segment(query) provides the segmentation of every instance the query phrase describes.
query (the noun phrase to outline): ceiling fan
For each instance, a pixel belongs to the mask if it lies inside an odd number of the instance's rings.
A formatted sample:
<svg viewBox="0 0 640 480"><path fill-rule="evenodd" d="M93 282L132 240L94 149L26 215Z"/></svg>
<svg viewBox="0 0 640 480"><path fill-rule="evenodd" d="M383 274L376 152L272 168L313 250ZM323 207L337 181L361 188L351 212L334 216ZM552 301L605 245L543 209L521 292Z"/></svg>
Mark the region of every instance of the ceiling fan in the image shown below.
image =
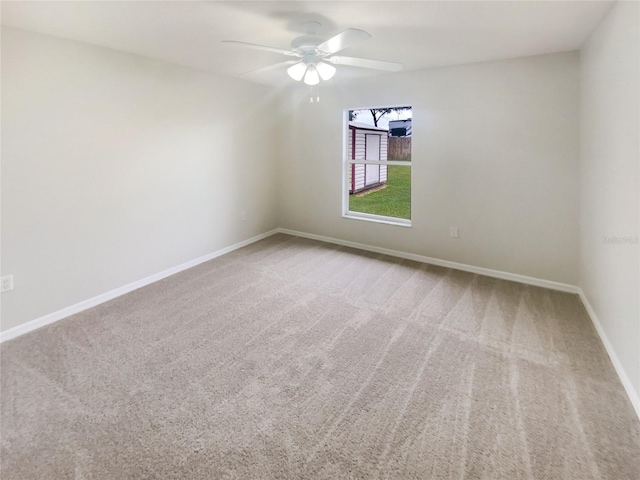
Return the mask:
<svg viewBox="0 0 640 480"><path fill-rule="evenodd" d="M332 65L342 65L396 72L403 68L402 64L391 62L352 57L336 56L336 53L371 37L369 33L359 29L349 28L326 40L317 34L322 25L318 22L310 21L303 24L306 34L292 40L290 50L230 40L224 40L223 42L239 46L282 54L297 59L282 62L251 72L253 73L271 70L289 65L287 72L290 77L297 81L303 81L308 85L317 85L321 80L325 81L330 79L336 74L336 68Z"/></svg>

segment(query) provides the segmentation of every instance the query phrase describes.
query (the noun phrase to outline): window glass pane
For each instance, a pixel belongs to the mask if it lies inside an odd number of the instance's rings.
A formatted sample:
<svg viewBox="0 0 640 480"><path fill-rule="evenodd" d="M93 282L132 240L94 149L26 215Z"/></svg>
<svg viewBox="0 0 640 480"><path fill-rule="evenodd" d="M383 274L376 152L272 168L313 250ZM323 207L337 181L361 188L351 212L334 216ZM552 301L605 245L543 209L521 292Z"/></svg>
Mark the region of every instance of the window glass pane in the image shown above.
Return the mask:
<svg viewBox="0 0 640 480"><path fill-rule="evenodd" d="M381 220L372 216L386 217L401 220L400 224L410 225L411 213L411 165L386 164L393 161L412 162L412 108L408 106L396 106L394 107L375 107L347 111L348 117L346 136L346 153L345 157L347 174L344 178L347 184L343 186L343 213L361 219Z"/></svg>
<svg viewBox="0 0 640 480"><path fill-rule="evenodd" d="M367 165L363 162L358 164L348 165L350 172L349 178L367 178L372 182L377 175L378 186L359 192L349 193L349 210L355 212L407 219L411 219L411 167L394 165Z"/></svg>

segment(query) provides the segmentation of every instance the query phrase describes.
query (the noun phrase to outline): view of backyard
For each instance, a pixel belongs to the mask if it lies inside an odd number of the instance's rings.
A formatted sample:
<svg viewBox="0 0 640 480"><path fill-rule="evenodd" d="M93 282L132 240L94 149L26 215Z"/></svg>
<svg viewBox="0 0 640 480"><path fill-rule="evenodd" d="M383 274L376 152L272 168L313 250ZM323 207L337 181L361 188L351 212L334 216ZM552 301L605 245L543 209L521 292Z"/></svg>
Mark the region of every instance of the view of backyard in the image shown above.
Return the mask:
<svg viewBox="0 0 640 480"><path fill-rule="evenodd" d="M349 210L357 212L407 219L411 219L411 168L406 166L391 166L388 167L388 178L386 188L360 195L349 195Z"/></svg>
<svg viewBox="0 0 640 480"><path fill-rule="evenodd" d="M404 224L410 224L411 216L411 171L412 149L412 106L376 107L348 111L348 126L346 148L349 153L348 173L345 177L345 188L350 192L345 210L360 214L357 218L365 218L369 215L381 216L399 220Z"/></svg>

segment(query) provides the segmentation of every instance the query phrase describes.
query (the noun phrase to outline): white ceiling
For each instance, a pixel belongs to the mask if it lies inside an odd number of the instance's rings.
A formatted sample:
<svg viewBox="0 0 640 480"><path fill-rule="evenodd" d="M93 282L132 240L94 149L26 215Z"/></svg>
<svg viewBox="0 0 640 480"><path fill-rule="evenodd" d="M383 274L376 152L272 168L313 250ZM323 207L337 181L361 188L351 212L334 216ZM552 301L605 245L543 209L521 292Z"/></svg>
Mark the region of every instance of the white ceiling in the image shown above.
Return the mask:
<svg viewBox="0 0 640 480"><path fill-rule="evenodd" d="M436 66L461 64L579 49L612 5L611 1L405 1L331 2L327 1L265 2L232 1L222 2L161 1L50 1L44 2L2 1L2 24L9 26L107 47L226 75L235 76L288 59L281 54L240 48L220 43L225 38L287 49L293 37L303 34L301 23L308 19L323 23L322 35L329 37L349 27L366 30L374 37L340 53L345 55L399 62L409 71ZM286 85L293 82L282 69L265 73L242 75L247 80L272 85ZM376 75L383 72L341 66L332 83L348 77Z"/></svg>

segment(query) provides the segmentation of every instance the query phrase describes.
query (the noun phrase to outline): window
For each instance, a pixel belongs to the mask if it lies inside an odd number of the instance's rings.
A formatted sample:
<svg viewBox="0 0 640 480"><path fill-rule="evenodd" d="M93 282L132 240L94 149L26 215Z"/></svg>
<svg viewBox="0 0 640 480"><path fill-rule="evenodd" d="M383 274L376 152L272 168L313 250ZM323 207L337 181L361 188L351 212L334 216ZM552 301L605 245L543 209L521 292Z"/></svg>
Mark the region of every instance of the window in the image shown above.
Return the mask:
<svg viewBox="0 0 640 480"><path fill-rule="evenodd" d="M406 226L411 226L411 169L412 109L409 105L398 107L376 107L345 111L345 146L343 184L343 217L367 220Z"/></svg>

